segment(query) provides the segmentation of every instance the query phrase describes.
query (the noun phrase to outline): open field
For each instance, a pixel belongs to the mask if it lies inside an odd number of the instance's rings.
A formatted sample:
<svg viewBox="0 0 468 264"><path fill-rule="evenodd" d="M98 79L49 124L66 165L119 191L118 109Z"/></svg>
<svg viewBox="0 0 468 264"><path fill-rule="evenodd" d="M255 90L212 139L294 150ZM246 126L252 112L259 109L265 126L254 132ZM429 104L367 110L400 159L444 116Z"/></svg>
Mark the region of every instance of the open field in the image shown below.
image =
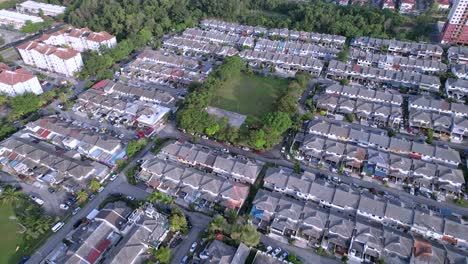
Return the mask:
<svg viewBox="0 0 468 264"><path fill-rule="evenodd" d="M17 254L15 252L17 245L21 244L22 238L21 234L18 233L19 227L16 222L8 218L15 215L11 206L4 205L0 205L0 232L1 236L0 243L0 264L13 263L17 263L21 257Z"/></svg>
<svg viewBox="0 0 468 264"><path fill-rule="evenodd" d="M277 99L287 90L288 80L274 77L266 77L254 74L249 75L241 72L238 76L234 76L230 79L221 87L216 90L214 98L211 105L217 107L242 114L249 115L258 118L269 112L275 111Z"/></svg>

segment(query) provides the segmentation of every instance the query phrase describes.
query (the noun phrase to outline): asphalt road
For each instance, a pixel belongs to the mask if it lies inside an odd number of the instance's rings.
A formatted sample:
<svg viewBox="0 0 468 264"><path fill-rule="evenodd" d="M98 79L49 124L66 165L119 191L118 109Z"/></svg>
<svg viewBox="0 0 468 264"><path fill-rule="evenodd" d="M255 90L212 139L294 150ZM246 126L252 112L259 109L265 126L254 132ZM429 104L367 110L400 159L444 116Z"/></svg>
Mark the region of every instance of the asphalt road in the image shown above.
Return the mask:
<svg viewBox="0 0 468 264"><path fill-rule="evenodd" d="M200 234L202 233L204 229L208 227L208 225L211 221L211 218L207 216L200 213L194 212L189 212L184 209L185 214L189 215L192 224L192 228L187 236L183 240L181 244L174 248L172 252L174 253L171 263L175 264L179 264L183 258L185 256L189 254L189 250L192 244L199 239Z"/></svg>

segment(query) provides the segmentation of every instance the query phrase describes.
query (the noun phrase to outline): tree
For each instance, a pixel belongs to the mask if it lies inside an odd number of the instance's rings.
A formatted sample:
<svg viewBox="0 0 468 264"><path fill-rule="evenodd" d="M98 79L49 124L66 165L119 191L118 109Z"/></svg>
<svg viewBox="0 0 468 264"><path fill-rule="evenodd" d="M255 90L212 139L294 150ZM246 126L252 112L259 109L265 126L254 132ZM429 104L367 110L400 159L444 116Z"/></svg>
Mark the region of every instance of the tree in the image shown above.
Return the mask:
<svg viewBox="0 0 468 264"><path fill-rule="evenodd" d="M139 139L141 140L136 140L130 141L127 145L126 153L127 157L131 158L132 157L144 148L148 143L146 139Z"/></svg>
<svg viewBox="0 0 468 264"><path fill-rule="evenodd" d="M40 97L32 93L24 93L24 94L16 96L10 99L10 105L13 109L11 116L15 119L18 117L20 117L38 110L41 106L42 101Z"/></svg>
<svg viewBox="0 0 468 264"><path fill-rule="evenodd" d="M433 142L433 129L428 128L426 131L426 141L428 144L432 144Z"/></svg>
<svg viewBox="0 0 468 264"><path fill-rule="evenodd" d="M76 196L79 202L81 203L85 202L88 198L88 194L85 190L81 190L76 193Z"/></svg>
<svg viewBox="0 0 468 264"><path fill-rule="evenodd" d="M1 199L2 204L6 205L13 205L20 201L20 200L22 196L23 195L21 191L20 191L16 188L12 186L8 185L9 186L6 186L0 196L0 201Z"/></svg>
<svg viewBox="0 0 468 264"><path fill-rule="evenodd" d="M343 79L341 80L340 81L340 85L348 85L349 84L349 80L347 79Z"/></svg>
<svg viewBox="0 0 468 264"><path fill-rule="evenodd" d="M209 136L213 136L215 134L220 130L220 126L219 125L216 121L213 121L209 126L205 128L205 134Z"/></svg>
<svg viewBox="0 0 468 264"><path fill-rule="evenodd" d="M99 182L100 181L95 180L97 179L92 179L89 183L89 189L93 192L97 192L101 186Z"/></svg>
<svg viewBox="0 0 468 264"><path fill-rule="evenodd" d="M149 252L153 257L161 263L163 264L167 264L170 263L170 262L172 255L171 249L168 247L163 246L158 249L150 249Z"/></svg>
<svg viewBox="0 0 468 264"><path fill-rule="evenodd" d="M281 134L291 127L292 123L292 122L288 114L283 112L274 112L266 115L263 121L265 127L270 130L270 131L276 135L280 135Z"/></svg>
<svg viewBox="0 0 468 264"><path fill-rule="evenodd" d="M231 238L238 242L241 242L250 247L254 247L259 244L261 235L252 224L247 224L246 225L242 225L236 226L232 229L234 229L231 234Z"/></svg>
<svg viewBox="0 0 468 264"><path fill-rule="evenodd" d="M256 149L261 150L265 148L266 140L266 136L264 130L260 129L261 130L251 130L249 134L249 138L248 143L249 145Z"/></svg>
<svg viewBox="0 0 468 264"><path fill-rule="evenodd" d="M215 216L210 224L209 229L210 232L213 233L223 233L226 231L228 224L226 220L223 216L219 215Z"/></svg>
<svg viewBox="0 0 468 264"><path fill-rule="evenodd" d="M188 225L185 216L182 212L175 210L174 209L169 219L169 227L172 232L176 232L180 231L183 232L187 231Z"/></svg>

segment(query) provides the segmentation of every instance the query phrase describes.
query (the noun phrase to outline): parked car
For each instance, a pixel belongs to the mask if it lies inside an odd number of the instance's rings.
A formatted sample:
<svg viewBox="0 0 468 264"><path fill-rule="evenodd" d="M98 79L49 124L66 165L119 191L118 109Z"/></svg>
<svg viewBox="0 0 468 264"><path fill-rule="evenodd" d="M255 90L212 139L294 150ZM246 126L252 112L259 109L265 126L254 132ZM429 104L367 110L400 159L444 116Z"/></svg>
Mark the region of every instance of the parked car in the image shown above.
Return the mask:
<svg viewBox="0 0 468 264"><path fill-rule="evenodd" d="M193 253L195 250L198 244L199 243L195 242L191 245L190 252L191 253Z"/></svg>
<svg viewBox="0 0 468 264"><path fill-rule="evenodd" d="M280 261L282 261L286 259L288 255L288 252L284 251L286 252L283 252L283 253L279 258Z"/></svg>
<svg viewBox="0 0 468 264"><path fill-rule="evenodd" d="M99 193L103 191L104 190L104 186L101 186L98 190L97 192Z"/></svg>
<svg viewBox="0 0 468 264"><path fill-rule="evenodd" d="M69 206L65 204L61 204L59 205L60 209L64 210L68 210L69 208Z"/></svg>
<svg viewBox="0 0 468 264"><path fill-rule="evenodd" d="M277 256L282 250L282 249L278 247L278 248L275 249L272 253L273 256Z"/></svg>
<svg viewBox="0 0 468 264"><path fill-rule="evenodd" d="M109 180L112 181L114 181L117 177L119 175L115 174L112 174Z"/></svg>
<svg viewBox="0 0 468 264"><path fill-rule="evenodd" d="M72 211L72 215L76 215L81 209L81 207L77 207Z"/></svg>
<svg viewBox="0 0 468 264"><path fill-rule="evenodd" d="M188 256L184 256L180 263L181 264L186 264L188 260Z"/></svg>
<svg viewBox="0 0 468 264"><path fill-rule="evenodd" d="M134 201L136 198L134 196L130 196L130 195L126 197L127 200Z"/></svg>
<svg viewBox="0 0 468 264"><path fill-rule="evenodd" d="M44 200L41 199L33 195L30 195L30 198L35 202L40 205L43 205L44 204Z"/></svg>
<svg viewBox="0 0 468 264"><path fill-rule="evenodd" d="M268 246L266 249L267 254L268 253L272 251L273 249L273 247L272 246Z"/></svg>

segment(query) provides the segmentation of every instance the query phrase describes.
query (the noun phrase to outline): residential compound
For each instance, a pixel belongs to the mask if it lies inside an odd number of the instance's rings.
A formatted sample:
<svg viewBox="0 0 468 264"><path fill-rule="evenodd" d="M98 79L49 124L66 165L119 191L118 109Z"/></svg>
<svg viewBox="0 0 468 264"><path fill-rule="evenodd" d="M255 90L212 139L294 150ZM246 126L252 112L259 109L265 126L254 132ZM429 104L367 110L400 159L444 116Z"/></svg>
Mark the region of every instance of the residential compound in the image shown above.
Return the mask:
<svg viewBox="0 0 468 264"><path fill-rule="evenodd" d="M142 88L127 86L121 83L115 83L108 80L104 80L79 95L75 105L73 107L73 111L78 115L103 122L105 120L112 121L116 127L125 126L134 126L150 128L152 131L161 127L164 123L164 118L171 109L163 105L168 105L174 101L174 97L167 93L155 90L149 90Z"/></svg>
<svg viewBox="0 0 468 264"><path fill-rule="evenodd" d="M399 93L385 92L371 90L361 86L344 86L335 84L330 86L325 89L325 93L316 95L314 98L316 110L324 111L329 115L355 115L358 122L364 125L369 125L387 128L392 128L399 129L403 122L403 115L402 108L403 98Z"/></svg>
<svg viewBox="0 0 468 264"><path fill-rule="evenodd" d="M63 31L59 31L50 35L45 35L36 40L26 42L17 47L17 49L21 56L25 64L49 71L63 74L69 77L80 71L83 66L81 52L89 50L99 51L101 45L112 49L116 44L116 38L106 32L93 32L86 28L80 29L70 28ZM67 46L71 48L62 47Z"/></svg>
<svg viewBox="0 0 468 264"><path fill-rule="evenodd" d="M89 263L142 263L147 257L146 253L149 248L158 248L161 242L165 240L169 230L168 220L166 216L156 211L151 205L147 204L133 211L123 202L116 202L112 203L108 203L104 208L88 217L86 222L83 223L65 238L66 243L62 243L49 254L46 258L47 263L64 263L68 264Z"/></svg>
<svg viewBox="0 0 468 264"><path fill-rule="evenodd" d="M83 61L80 52L69 48L57 47L35 41L28 41L17 47L17 48L25 64L49 71L59 73L71 77L83 67Z"/></svg>
<svg viewBox="0 0 468 264"><path fill-rule="evenodd" d="M323 60L329 60L335 58L343 47L345 43L346 38L342 36L322 34L310 32L296 31L285 29L269 29L242 25L215 20L208 19L201 22L201 29L188 29L180 35L167 39L164 43L164 47L182 50L186 53L203 54L211 54L219 56L230 56L238 54L242 58L249 62L250 65L257 68L264 68L273 67L280 73L290 75L294 75L297 71L307 72L314 76L319 76L324 66ZM284 39L282 40L272 40L274 39ZM270 37L270 40L264 37Z"/></svg>
<svg viewBox="0 0 468 264"><path fill-rule="evenodd" d="M453 4L449 14L448 19L444 27L443 32L441 39L441 43L460 44L468 44L468 0L454 0Z"/></svg>
<svg viewBox="0 0 468 264"><path fill-rule="evenodd" d="M296 243L316 248L320 247L332 253L339 255L347 255L350 260L369 263L373 263L382 258L387 263L456 263L466 259L468 233L462 220L444 218L429 211L415 209L411 206L388 198L382 198L366 193L360 193L348 188L336 187L317 181L310 175L297 175L281 168L274 168L268 170L265 176L265 190L259 190L253 202L251 213L253 217L253 223L265 230L269 230L271 237L281 236L292 240Z"/></svg>
<svg viewBox="0 0 468 264"><path fill-rule="evenodd" d="M6 64L0 63L0 92L9 96L14 96L29 92L36 94L41 94L43 91L38 79L34 74L23 68L13 69Z"/></svg>
<svg viewBox="0 0 468 264"><path fill-rule="evenodd" d="M120 75L125 78L137 83L146 82L164 85L176 86L181 85L185 86L194 81L203 82L207 75L211 70L211 66L201 64L195 59L189 58L164 51L145 50L137 56L137 59L127 65L121 70Z"/></svg>
<svg viewBox="0 0 468 264"><path fill-rule="evenodd" d="M306 162L314 165L319 164L329 166L334 170L338 169L350 173L371 176L398 184L411 183L430 192L438 190L448 193L461 193L465 182L462 171L456 168L461 162L460 154L449 147L431 145L388 136L385 132L379 133L367 130L351 128L339 123L322 120L314 120L309 123L306 135L299 134L295 139L302 143L298 150L300 155Z"/></svg>
<svg viewBox="0 0 468 264"><path fill-rule="evenodd" d="M434 133L434 136L444 139L449 138L452 142L461 143L468 138L468 106L460 103L452 103L442 100L432 99L424 97L418 97L410 100L409 105L410 111L409 124L411 129L416 129L412 132L423 132L428 129L432 129ZM456 82L452 82L448 81L447 92L453 94L461 91L460 89L466 90L466 87L457 86L457 83L468 83L468 82L459 80Z"/></svg>
<svg viewBox="0 0 468 264"><path fill-rule="evenodd" d="M25 25L27 21L31 21L33 23L40 23L44 21L41 17L24 14L16 12L3 9L1 9L0 12L0 25L10 26L11 27L15 29L20 29Z"/></svg>
<svg viewBox="0 0 468 264"><path fill-rule="evenodd" d="M204 147L180 141L169 144L163 147L157 156L150 154L143 158L144 162L141 166L141 172L137 177L149 186L162 192L177 198L176 203L186 206L193 204L211 209L216 205L222 206L222 208L238 211L243 205L246 199L250 189L249 184L253 184L257 178L261 170L262 164L239 156L236 157Z"/></svg>
<svg viewBox="0 0 468 264"><path fill-rule="evenodd" d="M117 45L116 37L104 31L100 32L94 32L87 28L74 28L70 27L70 28L58 31L51 34L46 34L39 38L39 41L50 45L57 46L67 46L77 51L82 52L90 50L99 52L102 47L110 49Z"/></svg>
<svg viewBox="0 0 468 264"><path fill-rule="evenodd" d="M22 13L39 14L42 12L43 15L50 16L54 17L65 13L66 6L62 6L44 3L37 2L29 0L24 2L23 2L16 5L16 9L17 11Z"/></svg>

